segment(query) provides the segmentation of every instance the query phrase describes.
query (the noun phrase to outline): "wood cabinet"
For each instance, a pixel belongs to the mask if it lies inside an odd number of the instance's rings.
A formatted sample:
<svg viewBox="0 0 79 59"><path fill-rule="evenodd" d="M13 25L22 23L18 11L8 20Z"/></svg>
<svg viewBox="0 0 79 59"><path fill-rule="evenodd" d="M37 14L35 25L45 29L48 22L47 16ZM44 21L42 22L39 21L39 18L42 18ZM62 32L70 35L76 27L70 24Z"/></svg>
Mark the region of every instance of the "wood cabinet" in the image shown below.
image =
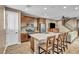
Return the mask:
<svg viewBox="0 0 79 59"><path fill-rule="evenodd" d="M21 25L22 27L27 26L30 24L34 24L34 18L32 17L26 16L22 16L21 19Z"/></svg>
<svg viewBox="0 0 79 59"><path fill-rule="evenodd" d="M59 32L59 29L57 28L52 28L47 30L49 31L47 32Z"/></svg>
<svg viewBox="0 0 79 59"><path fill-rule="evenodd" d="M24 42L29 41L29 35L26 33L21 33L21 42Z"/></svg>

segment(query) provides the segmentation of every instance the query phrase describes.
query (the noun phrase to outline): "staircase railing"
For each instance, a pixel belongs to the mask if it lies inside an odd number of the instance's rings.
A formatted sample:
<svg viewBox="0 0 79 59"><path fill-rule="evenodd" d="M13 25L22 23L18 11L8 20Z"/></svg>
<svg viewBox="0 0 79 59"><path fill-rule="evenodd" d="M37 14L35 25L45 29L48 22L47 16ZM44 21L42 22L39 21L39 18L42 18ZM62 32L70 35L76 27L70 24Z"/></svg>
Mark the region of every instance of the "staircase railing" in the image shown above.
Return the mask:
<svg viewBox="0 0 79 59"><path fill-rule="evenodd" d="M77 28L76 27L72 27L70 24L66 23L65 24L64 26L68 28L70 30L76 30Z"/></svg>

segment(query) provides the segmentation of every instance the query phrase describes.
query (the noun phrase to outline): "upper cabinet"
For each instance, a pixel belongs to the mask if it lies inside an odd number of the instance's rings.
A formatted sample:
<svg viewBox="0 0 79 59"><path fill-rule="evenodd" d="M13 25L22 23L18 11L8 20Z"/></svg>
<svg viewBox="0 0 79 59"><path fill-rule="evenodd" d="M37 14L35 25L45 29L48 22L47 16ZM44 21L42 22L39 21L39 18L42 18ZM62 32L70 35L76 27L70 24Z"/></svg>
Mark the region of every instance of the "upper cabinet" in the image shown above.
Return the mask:
<svg viewBox="0 0 79 59"><path fill-rule="evenodd" d="M39 21L40 24L46 24L46 19L42 18L40 18Z"/></svg>
<svg viewBox="0 0 79 59"><path fill-rule="evenodd" d="M34 19L33 21L34 18L27 16L22 16L21 23L22 26L28 26L26 25L34 23Z"/></svg>

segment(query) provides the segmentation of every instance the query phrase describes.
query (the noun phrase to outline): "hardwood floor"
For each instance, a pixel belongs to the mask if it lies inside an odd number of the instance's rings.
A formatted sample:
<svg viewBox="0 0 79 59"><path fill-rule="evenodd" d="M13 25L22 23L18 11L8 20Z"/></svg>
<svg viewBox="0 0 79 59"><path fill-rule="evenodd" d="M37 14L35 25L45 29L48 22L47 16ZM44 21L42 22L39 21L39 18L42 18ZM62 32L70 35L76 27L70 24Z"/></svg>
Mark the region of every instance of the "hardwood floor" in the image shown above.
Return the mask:
<svg viewBox="0 0 79 59"><path fill-rule="evenodd" d="M17 45L9 46L6 51L6 54L32 54L31 50L30 49L30 42L25 42L19 45ZM79 54L79 39L78 37L75 41L68 46L68 50L65 50L67 51L63 54Z"/></svg>
<svg viewBox="0 0 79 59"><path fill-rule="evenodd" d="M70 45L69 46L68 50L66 50L65 54L79 54L79 38L78 38Z"/></svg>
<svg viewBox="0 0 79 59"><path fill-rule="evenodd" d="M17 45L9 46L6 51L6 54L31 54L30 46L30 42L25 42L19 45Z"/></svg>

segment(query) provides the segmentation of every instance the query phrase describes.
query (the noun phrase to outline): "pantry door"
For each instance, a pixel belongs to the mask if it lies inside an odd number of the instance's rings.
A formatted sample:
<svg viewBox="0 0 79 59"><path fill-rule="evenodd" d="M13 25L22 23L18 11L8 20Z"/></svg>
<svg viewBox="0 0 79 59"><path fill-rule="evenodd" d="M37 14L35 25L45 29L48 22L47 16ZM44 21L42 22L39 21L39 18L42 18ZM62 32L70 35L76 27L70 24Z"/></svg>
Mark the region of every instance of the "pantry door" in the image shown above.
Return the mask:
<svg viewBox="0 0 79 59"><path fill-rule="evenodd" d="M18 13L13 11L6 11L6 23L7 21L6 26L7 24L6 29L6 46L15 45L13 44L18 44L19 40L19 39L18 36L19 38L18 34L19 36L18 29L18 21L19 17L18 19Z"/></svg>

